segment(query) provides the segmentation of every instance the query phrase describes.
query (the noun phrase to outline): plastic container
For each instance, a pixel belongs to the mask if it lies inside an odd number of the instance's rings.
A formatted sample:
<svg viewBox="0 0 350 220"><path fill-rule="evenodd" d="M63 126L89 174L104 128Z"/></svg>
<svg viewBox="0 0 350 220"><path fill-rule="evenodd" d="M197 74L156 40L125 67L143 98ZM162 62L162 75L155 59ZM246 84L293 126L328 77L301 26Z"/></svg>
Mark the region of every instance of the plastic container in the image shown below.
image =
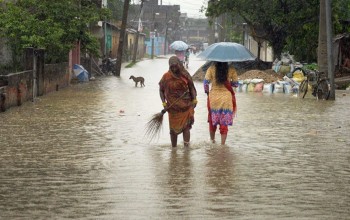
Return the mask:
<svg viewBox="0 0 350 220"><path fill-rule="evenodd" d="M263 85L263 89L262 92L271 93L275 92L274 91L274 84L272 83L266 83Z"/></svg>
<svg viewBox="0 0 350 220"><path fill-rule="evenodd" d="M284 87L283 83L280 82L282 81L278 81L274 86L274 93L284 93Z"/></svg>

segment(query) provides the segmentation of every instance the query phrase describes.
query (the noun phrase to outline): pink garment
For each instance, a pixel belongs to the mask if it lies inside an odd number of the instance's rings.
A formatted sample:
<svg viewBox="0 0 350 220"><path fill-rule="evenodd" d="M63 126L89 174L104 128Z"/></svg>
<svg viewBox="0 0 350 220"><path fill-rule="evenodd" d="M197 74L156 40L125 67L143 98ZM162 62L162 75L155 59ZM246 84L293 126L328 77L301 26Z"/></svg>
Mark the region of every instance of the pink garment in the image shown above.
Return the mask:
<svg viewBox="0 0 350 220"><path fill-rule="evenodd" d="M182 63L183 62L185 61L185 51L181 51L175 50L175 54L179 59Z"/></svg>

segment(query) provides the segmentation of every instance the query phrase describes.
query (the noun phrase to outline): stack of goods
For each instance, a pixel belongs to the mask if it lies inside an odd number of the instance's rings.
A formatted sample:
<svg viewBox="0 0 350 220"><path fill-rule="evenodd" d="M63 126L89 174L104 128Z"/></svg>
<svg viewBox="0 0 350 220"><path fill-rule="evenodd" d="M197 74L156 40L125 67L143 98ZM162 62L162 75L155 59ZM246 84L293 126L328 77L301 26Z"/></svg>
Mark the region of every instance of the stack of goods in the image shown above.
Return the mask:
<svg viewBox="0 0 350 220"><path fill-rule="evenodd" d="M273 72L256 70L250 70L239 76L239 86L237 89L238 92L256 92L279 93L297 93L300 82L298 81L302 78L297 73L295 74L296 78L289 78L286 76L282 76L282 74L278 74Z"/></svg>

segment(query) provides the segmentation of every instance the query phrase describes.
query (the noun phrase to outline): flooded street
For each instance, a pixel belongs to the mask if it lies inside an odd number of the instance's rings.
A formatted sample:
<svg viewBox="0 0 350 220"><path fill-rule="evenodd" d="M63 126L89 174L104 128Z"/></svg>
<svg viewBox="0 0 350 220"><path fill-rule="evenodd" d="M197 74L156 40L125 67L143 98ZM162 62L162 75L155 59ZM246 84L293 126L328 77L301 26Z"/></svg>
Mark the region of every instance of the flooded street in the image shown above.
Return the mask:
<svg viewBox="0 0 350 220"><path fill-rule="evenodd" d="M145 126L153 114L160 112L162 105L158 91L158 82L168 67L168 59L144 60L132 68L123 68L120 78L110 76L86 83L73 85L63 90L38 98L34 103L28 102L21 106L12 108L0 114L0 219L318 219L349 219L350 213L350 93L336 92L336 101L318 101L311 96L301 99L288 94L248 93L237 93L238 116L229 130L226 146L210 143L207 120L206 96L201 82L195 82L198 93L198 104L195 110L195 123L191 132L191 148L184 148L181 134L177 149L171 147L166 113L159 139L151 141L145 135ZM189 71L192 75L204 62L191 56ZM145 77L145 88L135 87L130 75Z"/></svg>

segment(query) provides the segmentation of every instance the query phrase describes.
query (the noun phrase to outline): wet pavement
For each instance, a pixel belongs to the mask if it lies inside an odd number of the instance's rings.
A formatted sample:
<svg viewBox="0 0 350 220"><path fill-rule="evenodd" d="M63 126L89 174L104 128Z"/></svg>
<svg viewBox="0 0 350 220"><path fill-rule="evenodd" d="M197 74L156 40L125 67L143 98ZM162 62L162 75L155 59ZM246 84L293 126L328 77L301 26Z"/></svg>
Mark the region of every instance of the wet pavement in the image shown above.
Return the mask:
<svg viewBox="0 0 350 220"><path fill-rule="evenodd" d="M207 124L206 99L201 82L196 82L199 102L195 114L195 123L191 132L191 148L184 148L181 135L176 149L171 148L166 114L163 123L163 129L158 139L151 141L145 135L145 127L151 116L162 109L157 84L161 76L167 69L167 59L144 60L132 68L123 68L120 78L110 76L86 83L73 85L66 89L38 98L34 103L28 102L22 106L12 108L0 114L0 219L328 219L349 219L350 213L350 110L350 93L337 91L335 101L318 101L310 95L303 100L289 94L237 93L238 115L229 131L226 147L210 143ZM144 76L146 88L135 88L130 76ZM189 71L192 75L204 62L191 56Z"/></svg>

